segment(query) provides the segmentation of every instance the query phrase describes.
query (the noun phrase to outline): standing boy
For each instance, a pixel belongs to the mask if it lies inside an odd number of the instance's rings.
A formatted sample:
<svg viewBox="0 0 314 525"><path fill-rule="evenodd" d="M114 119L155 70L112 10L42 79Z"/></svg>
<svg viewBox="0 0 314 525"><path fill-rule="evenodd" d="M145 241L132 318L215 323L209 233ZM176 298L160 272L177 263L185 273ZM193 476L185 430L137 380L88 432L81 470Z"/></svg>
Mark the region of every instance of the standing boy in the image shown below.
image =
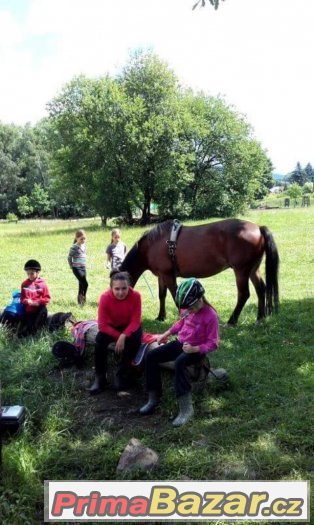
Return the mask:
<svg viewBox="0 0 314 525"><path fill-rule="evenodd" d="M41 270L41 266L39 262L35 260L30 260L25 263L24 269L27 274L27 279L21 284L21 302L25 308L25 312L23 318L23 323L26 329L26 334L33 334L46 323L47 316L47 305L50 301L50 294L45 280L38 276Z"/></svg>

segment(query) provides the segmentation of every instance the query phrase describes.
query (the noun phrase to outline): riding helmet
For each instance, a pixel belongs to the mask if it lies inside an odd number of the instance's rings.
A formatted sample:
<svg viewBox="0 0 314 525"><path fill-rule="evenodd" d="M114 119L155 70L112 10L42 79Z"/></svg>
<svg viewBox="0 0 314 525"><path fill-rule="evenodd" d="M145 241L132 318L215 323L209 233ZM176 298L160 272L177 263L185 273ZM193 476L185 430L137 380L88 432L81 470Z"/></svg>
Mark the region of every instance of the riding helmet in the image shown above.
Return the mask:
<svg viewBox="0 0 314 525"><path fill-rule="evenodd" d="M176 292L175 300L176 304L179 309L184 308L188 308L192 306L204 295L205 291L203 287L199 281L194 278L189 278L181 283L178 288Z"/></svg>
<svg viewBox="0 0 314 525"><path fill-rule="evenodd" d="M24 268L24 270L34 270L39 271L41 270L41 266L39 262L35 260L29 260L25 263Z"/></svg>

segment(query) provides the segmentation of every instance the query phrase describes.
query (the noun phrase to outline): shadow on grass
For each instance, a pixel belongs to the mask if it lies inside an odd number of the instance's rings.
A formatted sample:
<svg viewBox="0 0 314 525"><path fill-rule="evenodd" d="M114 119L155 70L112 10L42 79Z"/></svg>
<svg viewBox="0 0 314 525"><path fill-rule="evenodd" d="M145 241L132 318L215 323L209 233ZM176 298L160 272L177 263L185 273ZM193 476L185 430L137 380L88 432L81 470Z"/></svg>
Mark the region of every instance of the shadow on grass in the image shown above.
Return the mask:
<svg viewBox="0 0 314 525"><path fill-rule="evenodd" d="M40 225L40 223L34 225L34 229L30 229L23 231L19 230L15 232L3 232L1 237L10 237L8 238L16 237L21 238L36 237L43 237L48 235L52 237L67 234L72 234L74 238L75 232L81 227L87 232L103 231L106 232L110 231L110 228L105 228L98 224L84 225L83 220L81 225L78 220L77 223L66 228L57 228L51 224L46 229L44 224Z"/></svg>
<svg viewBox="0 0 314 525"><path fill-rule="evenodd" d="M268 318L263 324L242 323L234 329L222 328L220 349L209 357L213 367L225 367L230 375L231 387L225 390L217 386L208 386L206 390L194 396L196 412L194 420L187 426L179 429L173 428L170 421L177 411L169 374L165 379L165 394L162 406L155 415L141 419L135 411L146 396L140 388L125 399L120 399L111 391L91 399L85 389L93 374L88 366L80 371L74 369L56 370L50 351L52 343L58 336L44 336L37 341L18 343L8 342L9 357L2 348L1 366L5 403L21 403L27 406L29 414L24 433L7 447L5 455L3 486L13 492L28 493L30 484L35 486L38 495L44 479L117 479L116 468L121 453L131 437L136 437L160 453L160 466L150 473L135 471L124 475L128 479L308 479L314 468L312 449L313 423L313 388L314 384L312 320L314 316L314 300L309 298L299 301L283 301L279 315ZM153 332L164 330L169 324L144 320L145 329ZM256 309L246 309L246 317L254 319ZM31 505L41 505L37 498ZM24 512L31 514L31 507Z"/></svg>

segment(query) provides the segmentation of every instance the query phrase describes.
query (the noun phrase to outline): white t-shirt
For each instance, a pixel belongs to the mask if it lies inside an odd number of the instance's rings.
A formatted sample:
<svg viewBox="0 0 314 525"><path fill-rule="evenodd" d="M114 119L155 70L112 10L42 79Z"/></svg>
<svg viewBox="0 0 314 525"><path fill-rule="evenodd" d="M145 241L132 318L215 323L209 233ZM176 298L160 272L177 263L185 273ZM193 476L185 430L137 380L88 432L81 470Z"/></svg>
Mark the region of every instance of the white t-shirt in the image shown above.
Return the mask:
<svg viewBox="0 0 314 525"><path fill-rule="evenodd" d="M107 246L106 253L110 256L111 260L111 269L114 270L119 269L119 268L123 261L125 257L126 251L127 249L125 244L121 241L120 241L116 244L111 243L111 244Z"/></svg>

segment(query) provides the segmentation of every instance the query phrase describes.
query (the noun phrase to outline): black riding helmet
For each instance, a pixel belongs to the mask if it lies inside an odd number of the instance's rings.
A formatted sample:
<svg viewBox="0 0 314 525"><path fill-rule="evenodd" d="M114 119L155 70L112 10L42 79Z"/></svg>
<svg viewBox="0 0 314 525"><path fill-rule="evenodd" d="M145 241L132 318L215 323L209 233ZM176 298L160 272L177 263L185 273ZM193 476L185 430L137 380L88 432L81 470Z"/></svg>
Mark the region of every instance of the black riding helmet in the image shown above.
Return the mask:
<svg viewBox="0 0 314 525"><path fill-rule="evenodd" d="M25 271L30 270L41 271L41 266L39 262L35 260L29 260L25 263L24 268Z"/></svg>
<svg viewBox="0 0 314 525"><path fill-rule="evenodd" d="M203 287L199 281L194 278L190 278L182 282L179 286L176 292L175 300L176 304L179 309L184 308L188 308L192 306L204 295L205 291Z"/></svg>

